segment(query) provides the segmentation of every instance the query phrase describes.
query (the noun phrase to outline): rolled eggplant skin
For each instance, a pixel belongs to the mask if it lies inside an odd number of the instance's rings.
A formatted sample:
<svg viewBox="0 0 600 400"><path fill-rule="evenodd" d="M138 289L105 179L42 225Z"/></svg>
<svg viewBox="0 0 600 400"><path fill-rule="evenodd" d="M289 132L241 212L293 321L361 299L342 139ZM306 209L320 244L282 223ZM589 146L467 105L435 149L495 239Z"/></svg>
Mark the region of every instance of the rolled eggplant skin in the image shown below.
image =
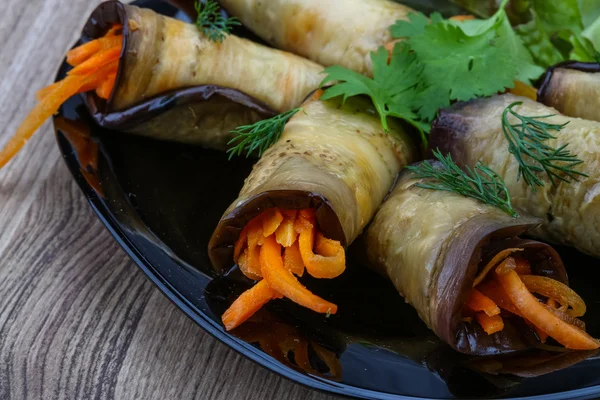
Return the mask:
<svg viewBox="0 0 600 400"><path fill-rule="evenodd" d="M369 53L392 40L388 28L398 20L404 20L412 9L389 0L226 0L219 0L224 8L241 20L243 24L273 46L301 55L323 65L328 66L339 64L357 72L368 75L372 75L372 65Z"/></svg>
<svg viewBox="0 0 600 400"><path fill-rule="evenodd" d="M570 63L562 66L558 66L551 69L547 74L543 85L539 92L539 101L558 110L564 115L596 121L600 121L600 65L591 63Z"/></svg>
<svg viewBox="0 0 600 400"><path fill-rule="evenodd" d="M230 131L240 126L254 123L265 118L261 114L243 105L221 97L217 96L210 99L197 103L188 104L175 107L150 119L135 125L125 131L139 135L161 140L166 140L195 145L201 145L205 147L223 151L227 149L229 141L234 137Z"/></svg>
<svg viewBox="0 0 600 400"><path fill-rule="evenodd" d="M395 187L377 213L365 234L366 251L370 265L389 278L405 300L417 310L422 320L437 334L447 341L443 331L446 327L440 325L440 302L454 301L438 297L438 285L450 286L445 290L460 297L462 282L440 278L446 268L453 275L471 280L466 286L472 285L479 259L478 247L486 236L503 228L533 224L540 221L528 217L516 219L509 216L499 209L452 192L426 189L416 186L426 181L414 179L414 174L407 170L401 174ZM450 256L451 245L457 240L471 245L472 253L461 254L459 260ZM473 255L476 260L473 271L467 271Z"/></svg>
<svg viewBox="0 0 600 400"><path fill-rule="evenodd" d="M561 115L555 110L526 98L506 94L485 99L477 100L442 111L441 115L433 125L430 144L432 148L438 147L444 152L450 152L457 163L473 167L480 159L503 178L510 193L515 207L543 220L543 224L530 233L535 236L551 242L573 246L583 252L600 257L600 123ZM556 115L544 121L558 124L569 123L556 135L557 139L549 140L544 143L555 148L568 144L568 149L584 162L575 168L589 176L574 182L558 182L555 188L545 174L538 175L544 183L544 187L537 187L535 191L520 178L517 160L508 152L508 143L502 131L501 117L505 108L518 100L524 104L513 109L521 115L535 116Z"/></svg>
<svg viewBox="0 0 600 400"><path fill-rule="evenodd" d="M266 190L299 189L319 193L329 200L340 220L346 237L346 243L351 243L362 231L373 215L392 185L400 169L416 159L417 151L413 142L397 123L390 127L389 133L385 133L376 114L369 112L373 107L366 99L351 99L343 105L339 100L325 101L311 100L303 105L303 109L289 121L279 141L268 150L254 167L240 193L240 199L251 197Z"/></svg>
<svg viewBox="0 0 600 400"><path fill-rule="evenodd" d="M260 101L278 113L297 107L309 93L319 86L323 67L300 57L270 48L230 35L221 43L212 42L202 35L196 26L161 15L150 10L124 4L128 21L128 32L125 51L122 57L120 76L111 100L111 111L123 109L148 98L171 90L209 84L238 90Z"/></svg>

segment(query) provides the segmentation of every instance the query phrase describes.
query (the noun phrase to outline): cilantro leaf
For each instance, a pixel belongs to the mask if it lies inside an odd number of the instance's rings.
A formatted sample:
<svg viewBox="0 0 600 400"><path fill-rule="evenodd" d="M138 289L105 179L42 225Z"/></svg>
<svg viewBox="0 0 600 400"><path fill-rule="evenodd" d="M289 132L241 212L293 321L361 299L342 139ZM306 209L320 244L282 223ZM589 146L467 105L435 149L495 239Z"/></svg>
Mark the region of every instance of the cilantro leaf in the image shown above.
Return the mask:
<svg viewBox="0 0 600 400"><path fill-rule="evenodd" d="M586 29L592 25L600 20L600 3L596 0L578 0L578 2L583 24Z"/></svg>
<svg viewBox="0 0 600 400"><path fill-rule="evenodd" d="M423 34L427 25L434 24L444 21L442 15L438 13L431 14L429 19L422 13L409 13L408 16L409 20L397 20L395 24L390 27L390 31L393 38L409 38L416 35Z"/></svg>
<svg viewBox="0 0 600 400"><path fill-rule="evenodd" d="M394 46L390 63L388 64L389 53L383 46L371 54L374 78L370 78L340 66L327 67L324 72L326 76L322 82L321 86L334 81L340 81L336 85L326 89L322 97L323 101L338 96L343 96L344 101L349 97L359 95L366 95L370 97L380 116L384 129L388 131L387 117L391 116L403 119L418 127L423 127L416 121L417 116L412 110L411 100L415 95L415 87L420 80L421 67L405 45L399 43Z"/></svg>

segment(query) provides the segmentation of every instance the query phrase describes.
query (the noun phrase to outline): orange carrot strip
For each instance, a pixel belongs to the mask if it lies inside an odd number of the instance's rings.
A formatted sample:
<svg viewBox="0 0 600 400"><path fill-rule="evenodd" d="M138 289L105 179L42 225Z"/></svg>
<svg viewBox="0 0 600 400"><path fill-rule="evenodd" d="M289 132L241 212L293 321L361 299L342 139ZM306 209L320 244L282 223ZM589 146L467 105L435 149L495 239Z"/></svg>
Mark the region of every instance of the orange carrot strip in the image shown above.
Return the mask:
<svg viewBox="0 0 600 400"><path fill-rule="evenodd" d="M485 278L490 271L499 263L508 257L513 253L519 251L523 251L523 249L517 248L506 249L501 251L492 258L481 271L478 276L474 279L473 287L475 287L481 283Z"/></svg>
<svg viewBox="0 0 600 400"><path fill-rule="evenodd" d="M582 330L565 322L542 305L529 291L517 273L513 270L498 267L496 270L496 278L500 283L513 303L524 317L565 347L569 349L582 350L590 350L600 348L600 343Z"/></svg>
<svg viewBox="0 0 600 400"><path fill-rule="evenodd" d="M264 243L261 249L260 257L261 261L261 271L264 278L268 283L270 287L296 303L320 313L328 313L335 314L337 311L337 306L313 294L307 289L293 276L291 272L284 268L283 261L281 255L281 245L278 244L273 236L264 239Z"/></svg>
<svg viewBox="0 0 600 400"><path fill-rule="evenodd" d="M522 257L518 256L513 256L514 259L516 264L515 271L520 275L531 275L532 273L531 266L528 260Z"/></svg>
<svg viewBox="0 0 600 400"><path fill-rule="evenodd" d="M67 63L72 66L76 66L82 63L98 52L119 46L122 46L123 36L119 35L120 36L106 36L81 45L70 50L67 54Z"/></svg>
<svg viewBox="0 0 600 400"><path fill-rule="evenodd" d="M262 219L263 235L266 237L274 234L283 220L283 215L279 209L275 208L267 209L263 214Z"/></svg>
<svg viewBox="0 0 600 400"><path fill-rule="evenodd" d="M537 102L537 91L535 88L520 81L516 80L514 83L514 88L509 88L508 91L513 94L519 96L527 97Z"/></svg>
<svg viewBox="0 0 600 400"><path fill-rule="evenodd" d="M234 260L236 263L239 257L242 253L243 248L248 244L248 236L249 224L246 224L246 225L242 230L239 237L234 246Z"/></svg>
<svg viewBox="0 0 600 400"><path fill-rule="evenodd" d="M495 280L490 280L478 285L477 289L484 295L489 298L497 305L502 309L510 312L516 315L521 316L520 312L514 305L506 293L503 287Z"/></svg>
<svg viewBox="0 0 600 400"><path fill-rule="evenodd" d="M500 315L489 316L484 312L478 312L474 315L477 321L482 327L487 334L490 335L497 332L502 331L504 327L504 323Z"/></svg>
<svg viewBox="0 0 600 400"><path fill-rule="evenodd" d="M299 238L299 246L303 261L307 271L310 275L316 278L334 278L342 274L346 268L345 261L345 253L343 248L339 242L329 241L320 234L317 235L317 242L314 238L316 228L307 221L303 220ZM325 255L316 254L312 251L314 245L318 246L321 251Z"/></svg>
<svg viewBox="0 0 600 400"><path fill-rule="evenodd" d="M262 232L262 224L259 218L255 218L248 223L248 253L247 251L248 258L247 262L248 266L248 270L254 274L262 276L261 272L260 261L260 247L264 238Z"/></svg>
<svg viewBox="0 0 600 400"><path fill-rule="evenodd" d="M556 280L547 277L530 275L521 276L521 279L529 291L536 293L549 298L555 300L562 305L567 305L573 308L569 310L569 314L574 317L579 317L584 315L586 311L586 305L583 299L573 290L566 285Z"/></svg>
<svg viewBox="0 0 600 400"><path fill-rule="evenodd" d="M480 311L486 314L491 317L500 314L501 310L490 298L484 295L476 289L472 289L469 297L466 303L467 306L474 311Z"/></svg>
<svg viewBox="0 0 600 400"><path fill-rule="evenodd" d="M104 36L104 37L108 37L118 35L120 35L123 28L123 25L121 24L114 24L107 32Z"/></svg>
<svg viewBox="0 0 600 400"><path fill-rule="evenodd" d="M297 210L282 210L284 218L275 233L277 242L284 247L290 247L296 241L298 234L294 228L294 223L295 223L298 212Z"/></svg>
<svg viewBox="0 0 600 400"><path fill-rule="evenodd" d="M86 75L92 72L105 65L118 60L120 55L121 50L120 47L114 47L109 49L101 51L94 55L90 58L84 62L78 65L74 68L68 72L68 75Z"/></svg>
<svg viewBox="0 0 600 400"><path fill-rule="evenodd" d="M475 19L475 16L471 15L457 15L449 18L451 20L455 21L460 22L468 20L472 20Z"/></svg>
<svg viewBox="0 0 600 400"><path fill-rule="evenodd" d="M240 270L247 278L254 280L260 280L262 277L257 271L257 267L249 264L248 257L248 249L245 249L243 254L238 257L237 263ZM260 266L258 266L258 271L260 273ZM256 251L261 251L257 249Z"/></svg>
<svg viewBox="0 0 600 400"><path fill-rule="evenodd" d="M303 275L305 267L304 266L300 252L298 243L296 241L291 247L285 248L283 257L284 263L284 267L291 272L296 275L300 277Z"/></svg>
<svg viewBox="0 0 600 400"><path fill-rule="evenodd" d="M111 71L112 65L110 64L103 67L94 73L88 76L69 76L62 80L59 85L56 85L53 91L45 96L34 108L25 119L19 127L14 135L0 152L0 169L20 150L42 124L55 113L56 113L62 104L72 96L82 91L82 88L93 82L99 82L104 79Z"/></svg>
<svg viewBox="0 0 600 400"><path fill-rule="evenodd" d="M222 321L227 331L231 330L238 326L248 319L264 305L269 301L276 298L281 298L282 296L272 289L270 287L266 281L262 280L240 295L225 312L222 316Z"/></svg>
<svg viewBox="0 0 600 400"><path fill-rule="evenodd" d="M112 73L114 74L109 75L105 81L101 83L99 87L96 90L96 94L101 98L106 100L110 99L109 98L115 83L116 79L116 73Z"/></svg>

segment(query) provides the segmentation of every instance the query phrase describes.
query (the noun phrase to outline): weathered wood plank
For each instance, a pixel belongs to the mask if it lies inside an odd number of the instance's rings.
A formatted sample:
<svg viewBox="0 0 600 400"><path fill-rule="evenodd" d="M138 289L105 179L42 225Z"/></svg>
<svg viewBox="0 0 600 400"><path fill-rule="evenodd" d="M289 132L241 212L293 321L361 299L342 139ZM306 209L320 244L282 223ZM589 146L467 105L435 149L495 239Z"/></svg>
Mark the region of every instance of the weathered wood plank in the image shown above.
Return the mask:
<svg viewBox="0 0 600 400"><path fill-rule="evenodd" d="M150 283L117 245L94 215L63 164L52 135L50 125L46 124L28 144L25 151L0 172L0 343L0 399L7 399L276 399L322 399L331 397L301 387L266 371L220 344L185 317ZM0 145L4 144L34 104L36 90L51 82L65 51L75 39L87 15L100 0L2 0L0 6Z"/></svg>

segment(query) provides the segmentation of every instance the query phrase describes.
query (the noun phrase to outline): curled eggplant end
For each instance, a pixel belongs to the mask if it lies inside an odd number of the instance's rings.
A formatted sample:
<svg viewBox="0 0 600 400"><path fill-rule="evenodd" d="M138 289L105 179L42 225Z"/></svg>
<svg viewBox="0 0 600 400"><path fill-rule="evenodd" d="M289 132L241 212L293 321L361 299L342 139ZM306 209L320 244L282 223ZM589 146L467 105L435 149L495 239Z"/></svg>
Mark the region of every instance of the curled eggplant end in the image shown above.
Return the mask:
<svg viewBox="0 0 600 400"><path fill-rule="evenodd" d="M247 278L260 281L238 297L223 315L222 320L226 330L234 329L249 318L271 299L285 297L300 305L319 313L332 314L337 313L337 306L315 295L300 283L295 276L301 276L306 272L316 278L327 279L335 278L345 271L345 251L340 242L326 238L317 227L315 212L314 208L292 209L268 208L259 215L251 219L243 229L234 246L234 260Z"/></svg>
<svg viewBox="0 0 600 400"><path fill-rule="evenodd" d="M272 190L261 193L233 204L220 221L211 238L208 249L211 262L216 271L223 271L234 265L234 247L243 229L249 222L267 209L276 208L287 210L314 209L317 227L325 237L340 242L342 246L346 246L346 238L341 223L330 202L320 194L297 190Z"/></svg>
<svg viewBox="0 0 600 400"><path fill-rule="evenodd" d="M277 112L259 100L238 90L214 85L201 85L171 90L149 97L144 97L134 104L123 107L118 104L124 81L128 79L129 64L133 67L138 62L136 46L141 40L144 17L137 8L128 6L116 1L108 1L99 5L92 13L83 30L82 41L87 42L104 37L114 25L122 26L122 46L113 87L105 100L93 92L88 92L85 97L85 103L96 123L105 128L114 130L129 131L161 139L173 140L223 149L229 140L228 131L238 126L254 122L257 120L274 116ZM175 120L186 121L184 126L177 127L177 130L186 132L175 135L164 130L172 131L173 121L164 121L158 117L172 110L180 110ZM219 122L200 119L208 118L221 110L221 119L227 123L220 122L217 143L211 143L210 126ZM192 132L197 125L202 125L203 135L198 139ZM195 105L207 105L200 108ZM207 112L202 112L205 107Z"/></svg>
<svg viewBox="0 0 600 400"><path fill-rule="evenodd" d="M471 267L467 270L477 269L477 276L464 277L473 287L464 292L465 301L456 305L456 309L461 319L453 318L457 334L455 346L460 351L476 354L486 354L504 349L508 351L521 350L543 344L550 337L566 348L578 350L596 350L600 343L586 334L584 324L576 318L585 314L585 303L568 285L567 275L561 259L552 247L544 243L513 237L515 238L496 240L492 239L480 249L480 254L470 261L476 268ZM494 343L492 347L484 348L485 343Z"/></svg>
<svg viewBox="0 0 600 400"><path fill-rule="evenodd" d="M538 92L538 101L548 106L555 108L563 114L573 117L599 121L597 110L600 105L598 98L600 91L600 64L596 63L588 63L568 61L556 65L548 69L542 79L542 83Z"/></svg>

